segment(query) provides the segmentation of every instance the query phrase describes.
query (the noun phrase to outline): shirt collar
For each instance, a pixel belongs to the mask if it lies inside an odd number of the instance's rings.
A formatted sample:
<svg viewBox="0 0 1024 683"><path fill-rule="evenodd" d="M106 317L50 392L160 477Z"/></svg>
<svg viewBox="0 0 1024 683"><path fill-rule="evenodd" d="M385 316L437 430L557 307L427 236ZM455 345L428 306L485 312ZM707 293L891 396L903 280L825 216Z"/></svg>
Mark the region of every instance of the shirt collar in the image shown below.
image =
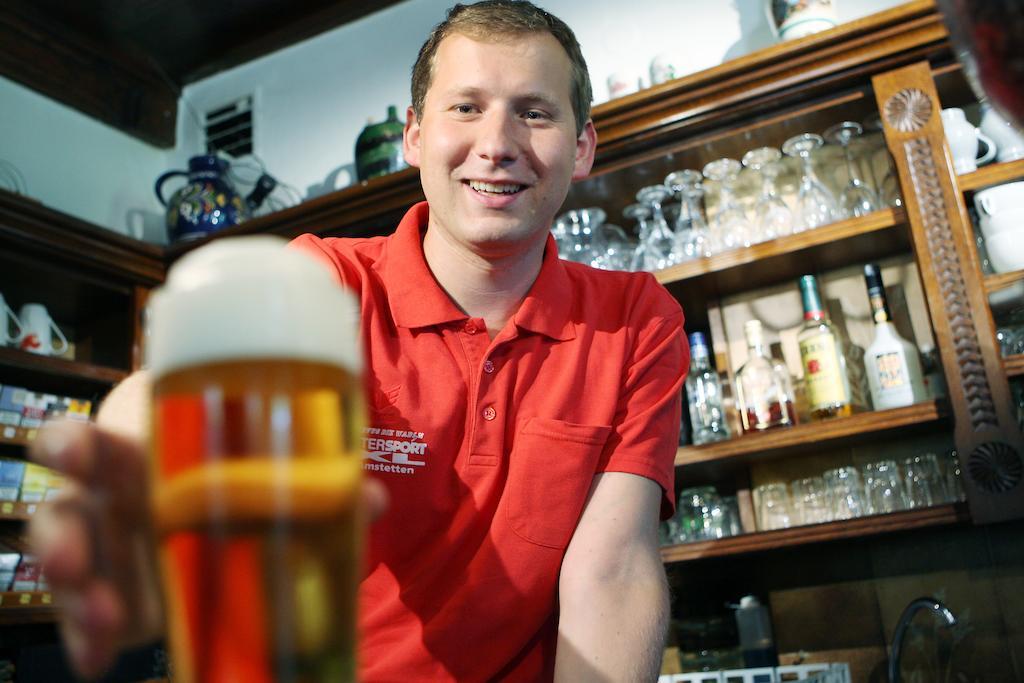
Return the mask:
<svg viewBox="0 0 1024 683"><path fill-rule="evenodd" d="M422 236L428 223L429 209L427 202L419 202L409 209L388 241L383 256L374 267L384 281L393 320L401 327L418 328L467 319L467 315L459 309L438 284L425 260L422 247ZM518 327L560 340L572 339L575 335L574 326L569 317L572 300L572 283L558 254L555 240L549 234L545 248L540 272L512 320Z"/></svg>

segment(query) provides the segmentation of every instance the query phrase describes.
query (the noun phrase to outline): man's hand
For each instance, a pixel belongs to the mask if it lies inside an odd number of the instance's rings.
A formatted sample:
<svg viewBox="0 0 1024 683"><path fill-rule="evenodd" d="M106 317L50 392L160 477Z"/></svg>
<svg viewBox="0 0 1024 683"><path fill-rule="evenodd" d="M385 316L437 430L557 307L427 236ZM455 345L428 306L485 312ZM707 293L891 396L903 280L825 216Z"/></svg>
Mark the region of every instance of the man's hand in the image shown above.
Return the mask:
<svg viewBox="0 0 1024 683"><path fill-rule="evenodd" d="M654 481L634 475L615 472L600 474L595 477L581 518L564 557L559 580L559 625L555 672L555 681L575 681L644 682L656 680L659 673L669 610L668 592L664 570L658 550L657 529L661 490Z"/></svg>

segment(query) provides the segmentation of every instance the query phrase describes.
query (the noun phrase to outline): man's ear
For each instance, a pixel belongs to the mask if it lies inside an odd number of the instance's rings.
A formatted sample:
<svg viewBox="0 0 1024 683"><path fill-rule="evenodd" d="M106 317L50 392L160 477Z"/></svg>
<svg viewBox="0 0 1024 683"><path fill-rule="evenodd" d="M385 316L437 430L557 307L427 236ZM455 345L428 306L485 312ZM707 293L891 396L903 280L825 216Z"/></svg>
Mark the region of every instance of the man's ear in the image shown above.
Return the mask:
<svg viewBox="0 0 1024 683"><path fill-rule="evenodd" d="M588 119L583 130L577 140L574 169L572 178L578 180L584 178L589 174L593 164L597 145L597 136L595 128L591 119Z"/></svg>
<svg viewBox="0 0 1024 683"><path fill-rule="evenodd" d="M410 166L419 167L420 152L419 148L420 138L420 125L414 109L411 106L407 108L405 125L403 135L403 152L405 160Z"/></svg>

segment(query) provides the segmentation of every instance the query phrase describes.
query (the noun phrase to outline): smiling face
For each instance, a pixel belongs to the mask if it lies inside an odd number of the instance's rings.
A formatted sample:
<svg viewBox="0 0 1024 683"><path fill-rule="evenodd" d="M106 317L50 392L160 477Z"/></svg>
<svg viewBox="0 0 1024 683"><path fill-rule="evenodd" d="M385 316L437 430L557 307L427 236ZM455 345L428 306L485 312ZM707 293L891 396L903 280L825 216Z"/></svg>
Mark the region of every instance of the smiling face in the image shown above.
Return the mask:
<svg viewBox="0 0 1024 683"><path fill-rule="evenodd" d="M592 164L597 137L590 121L578 137L570 96L571 61L555 37L543 32L507 37L497 42L479 41L455 32L442 41L435 56L432 78L419 120L410 107L405 132L405 156L410 164L419 167L423 189L430 206L428 231L436 231L450 244L485 258L499 258L542 246L555 214L565 199L571 179L585 177Z"/></svg>

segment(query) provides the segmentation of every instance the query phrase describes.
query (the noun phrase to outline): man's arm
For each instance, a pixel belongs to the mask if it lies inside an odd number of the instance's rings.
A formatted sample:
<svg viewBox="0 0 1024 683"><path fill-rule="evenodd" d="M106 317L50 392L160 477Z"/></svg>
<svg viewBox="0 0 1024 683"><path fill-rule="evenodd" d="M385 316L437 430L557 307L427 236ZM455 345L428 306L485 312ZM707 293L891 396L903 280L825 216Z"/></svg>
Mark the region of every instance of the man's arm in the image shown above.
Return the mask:
<svg viewBox="0 0 1024 683"><path fill-rule="evenodd" d="M661 489L653 480L631 474L611 472L595 475L581 518L564 557L559 580L559 627L554 680L561 682L590 681L655 681L659 673L669 613L669 597L664 568L660 558L657 534Z"/></svg>

